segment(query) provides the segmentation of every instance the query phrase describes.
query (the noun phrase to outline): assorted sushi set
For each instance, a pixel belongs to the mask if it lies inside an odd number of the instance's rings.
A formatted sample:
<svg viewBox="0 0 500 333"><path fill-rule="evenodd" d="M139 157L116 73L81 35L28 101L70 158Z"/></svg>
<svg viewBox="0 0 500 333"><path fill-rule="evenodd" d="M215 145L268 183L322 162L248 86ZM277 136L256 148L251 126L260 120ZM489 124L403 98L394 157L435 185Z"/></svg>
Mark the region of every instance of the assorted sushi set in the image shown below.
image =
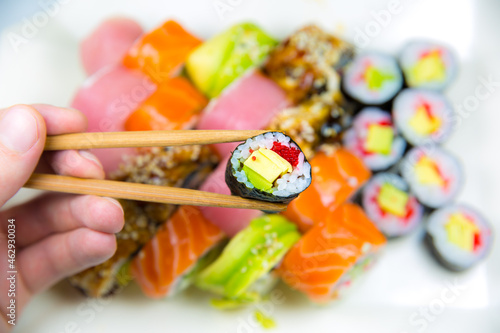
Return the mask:
<svg viewBox="0 0 500 333"><path fill-rule="evenodd" d="M280 42L252 23L238 24L204 42L173 21L167 21L160 27L140 37L120 62L94 73L75 98L73 106L90 117L89 131L208 129L263 129L269 132L240 143L227 143L208 146L164 147L97 151L110 179L159 185L185 187L261 200L289 204L286 212L279 214L251 210L210 207L178 206L122 200L126 221L124 229L117 234L117 251L109 261L72 276L69 282L90 297L105 297L117 292L133 280L151 299L168 297L191 285L214 294L213 305L222 309L240 307L263 300L279 279L314 302L323 303L339 298L358 276L373 265L389 239L404 236L425 225L425 242L440 264L454 271L467 270L488 254L493 239L492 230L487 220L471 207L454 202L465 179L458 159L439 146L450 136L453 128L453 109L442 92L454 79L457 69L457 59L447 47L432 42L414 41L407 44L398 57L374 51L358 54L351 44L312 25L301 28ZM138 86L146 92L124 107L115 103L123 94L133 94ZM111 82L121 82L101 99L95 100L92 93Z"/></svg>

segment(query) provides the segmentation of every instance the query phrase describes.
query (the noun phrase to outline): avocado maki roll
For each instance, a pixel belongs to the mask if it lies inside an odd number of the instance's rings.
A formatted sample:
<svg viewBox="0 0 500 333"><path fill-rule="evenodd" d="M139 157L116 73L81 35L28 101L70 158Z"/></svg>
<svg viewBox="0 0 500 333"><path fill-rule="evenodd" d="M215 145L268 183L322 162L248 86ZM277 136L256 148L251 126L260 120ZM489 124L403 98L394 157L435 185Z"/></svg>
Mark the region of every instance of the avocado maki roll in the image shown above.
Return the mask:
<svg viewBox="0 0 500 333"><path fill-rule="evenodd" d="M237 146L227 164L225 180L232 194L247 198L255 199L272 202L287 203L296 197L311 184L311 167L300 148L291 138L280 132L269 132L248 139L243 143Z"/></svg>
<svg viewBox="0 0 500 333"><path fill-rule="evenodd" d="M345 93L354 100L364 105L370 105L379 106L384 105L391 101L403 87L403 76L397 62L392 56L376 52L369 52L357 56L349 66L345 72L342 83L342 87Z"/></svg>
<svg viewBox="0 0 500 333"><path fill-rule="evenodd" d="M406 89L399 94L394 100L392 112L395 124L397 128L410 145L416 146L432 144L441 144L449 137L452 132L453 109L447 99L441 93L426 89Z"/></svg>
<svg viewBox="0 0 500 333"><path fill-rule="evenodd" d="M420 40L414 40L406 45L400 55L400 64L402 68L407 86L417 88L424 88L441 91L447 87L453 80L457 72L457 60L455 55L450 49L445 46L435 42Z"/></svg>
<svg viewBox="0 0 500 333"><path fill-rule="evenodd" d="M452 202L458 194L463 184L463 173L461 165L457 159L450 153L437 146L433 146L428 149L421 147L415 147L408 152L400 165L401 174L408 183L412 191L421 203L430 208L439 208Z"/></svg>
<svg viewBox="0 0 500 333"><path fill-rule="evenodd" d="M491 226L484 217L471 207L461 204L454 204L442 208L432 213L428 220L427 231L425 240L431 252L443 266L453 271L463 271L475 265L490 252L493 238Z"/></svg>
<svg viewBox="0 0 500 333"><path fill-rule="evenodd" d="M297 226L280 215L265 215L251 221L249 225L233 237L223 251L219 258L199 273L195 279L195 284L200 288L214 293L222 297L214 301L214 305L225 308L238 306L257 301L273 286L277 279L269 273L277 265L292 246L299 240L301 235L297 230Z"/></svg>
<svg viewBox="0 0 500 333"><path fill-rule="evenodd" d="M369 169L373 171L380 171L385 170L397 163L403 157L406 147L406 142L397 132L393 124L392 119L390 114L377 107L366 107L355 116L352 128L346 131L343 136L343 143L346 148L362 160Z"/></svg>
<svg viewBox="0 0 500 333"><path fill-rule="evenodd" d="M419 225L422 220L424 212L424 207L419 203L414 195L409 192L409 186L402 178L395 174L389 173L380 173L372 178L364 188L362 195L362 205L367 215L387 237L396 237L405 235L411 232Z"/></svg>

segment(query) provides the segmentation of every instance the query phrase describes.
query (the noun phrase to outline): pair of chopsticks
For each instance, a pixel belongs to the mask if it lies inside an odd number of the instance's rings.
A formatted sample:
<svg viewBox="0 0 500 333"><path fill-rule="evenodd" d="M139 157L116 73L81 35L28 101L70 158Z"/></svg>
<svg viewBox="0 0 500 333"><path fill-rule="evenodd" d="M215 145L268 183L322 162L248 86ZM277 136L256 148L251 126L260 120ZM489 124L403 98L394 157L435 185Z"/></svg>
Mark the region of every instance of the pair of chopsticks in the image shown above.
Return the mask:
<svg viewBox="0 0 500 333"><path fill-rule="evenodd" d="M141 201L185 205L251 209L271 211L282 211L286 209L286 205L266 202L233 196L188 189L125 182L106 180L84 179L74 177L46 174L33 174L23 187L35 189L76 194L86 194ZM47 137L44 150L49 151L73 149L116 148L197 145L244 141L249 138L267 132L258 130L177 130L173 131L145 131L81 133L67 134Z"/></svg>

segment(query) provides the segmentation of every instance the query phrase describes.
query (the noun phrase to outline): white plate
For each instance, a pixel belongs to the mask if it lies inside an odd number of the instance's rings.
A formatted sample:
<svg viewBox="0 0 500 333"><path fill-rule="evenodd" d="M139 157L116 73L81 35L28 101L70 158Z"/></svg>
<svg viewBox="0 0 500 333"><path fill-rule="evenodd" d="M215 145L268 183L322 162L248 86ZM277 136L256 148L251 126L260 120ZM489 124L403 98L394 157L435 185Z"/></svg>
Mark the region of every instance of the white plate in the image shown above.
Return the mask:
<svg viewBox="0 0 500 333"><path fill-rule="evenodd" d="M58 0L62 3L56 14L15 52L7 38L7 32L19 33L23 23L4 29L0 45L0 102L2 107L17 103L43 102L66 106L85 77L79 59L79 41L101 21L109 16L124 15L135 18L148 30L169 18L177 19L196 35L206 38L236 22L252 20L277 37L283 37L306 23L314 22L351 40L357 40L359 45L395 53L410 37L424 37L445 41L458 51L461 67L460 75L447 94L455 106L474 102L474 95L482 79L500 82L500 2L493 0L474 1L400 0L390 16L385 15L394 2L389 0L363 1L218 0L178 1L143 0L138 1ZM466 273L452 274L439 267L420 244L420 234L416 233L412 237L391 242L378 264L344 300L326 307L312 305L282 284L277 289L283 292L283 304L267 303L263 311L271 314L278 324L272 332L500 332L500 252L497 244L488 260ZM135 285L105 302L85 299L64 282L37 297L26 310L16 328L17 332L254 332L263 330L256 326L252 318L253 309L233 312L219 312L208 305L209 296L192 289L172 299L161 301L153 301L143 297ZM478 208L489 218L498 233L500 224L500 206L498 202L500 183L498 147L500 88L497 84L489 97L479 102L477 107L463 114L463 122L446 146L464 161L467 180L460 199ZM18 202L31 193L23 191L12 202ZM450 290L450 283L458 283L466 289ZM359 31L369 31L365 41ZM25 15L29 21L37 12ZM216 6L227 11L217 11ZM37 4L35 10L42 10Z"/></svg>

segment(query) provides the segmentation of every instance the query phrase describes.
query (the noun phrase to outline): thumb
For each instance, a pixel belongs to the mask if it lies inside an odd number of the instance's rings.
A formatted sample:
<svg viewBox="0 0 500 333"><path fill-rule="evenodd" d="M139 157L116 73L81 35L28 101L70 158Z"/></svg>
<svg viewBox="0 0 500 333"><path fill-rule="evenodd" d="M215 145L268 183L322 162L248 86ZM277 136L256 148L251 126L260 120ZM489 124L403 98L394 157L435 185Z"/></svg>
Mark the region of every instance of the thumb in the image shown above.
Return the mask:
<svg viewBox="0 0 500 333"><path fill-rule="evenodd" d="M46 130L44 119L34 108L24 105L16 105L0 111L0 207L2 207L26 182L34 170L42 153L45 142Z"/></svg>

